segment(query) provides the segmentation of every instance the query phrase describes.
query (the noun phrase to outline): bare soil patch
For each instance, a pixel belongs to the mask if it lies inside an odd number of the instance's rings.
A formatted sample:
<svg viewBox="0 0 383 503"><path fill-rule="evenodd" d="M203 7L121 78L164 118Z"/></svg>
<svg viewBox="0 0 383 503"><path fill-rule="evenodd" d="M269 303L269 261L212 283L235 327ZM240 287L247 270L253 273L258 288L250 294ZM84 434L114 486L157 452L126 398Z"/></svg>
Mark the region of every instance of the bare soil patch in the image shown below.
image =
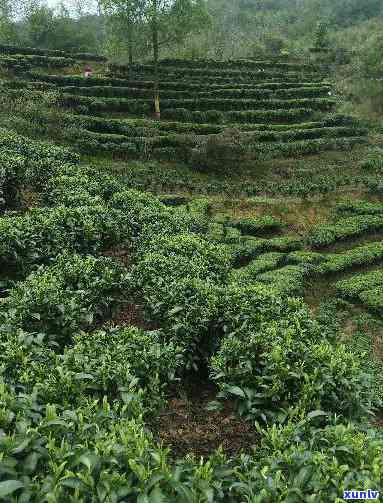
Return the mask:
<svg viewBox="0 0 383 503"><path fill-rule="evenodd" d="M159 415L155 428L158 438L165 445L170 446L173 457L181 457L187 454L193 454L197 456L208 456L221 446L224 452L229 456L234 456L241 452L251 452L253 447L258 443L256 430L250 423L239 417L235 411L233 402L226 401L222 411L212 411L206 410L207 404L215 399L216 389L212 386L207 386L197 394L197 388L190 398L171 398L166 407Z"/></svg>
<svg viewBox="0 0 383 503"><path fill-rule="evenodd" d="M102 252L102 256L113 258L121 263L126 267L128 268L130 266L131 262L130 256L130 252L128 249L121 247L114 247L109 249Z"/></svg>

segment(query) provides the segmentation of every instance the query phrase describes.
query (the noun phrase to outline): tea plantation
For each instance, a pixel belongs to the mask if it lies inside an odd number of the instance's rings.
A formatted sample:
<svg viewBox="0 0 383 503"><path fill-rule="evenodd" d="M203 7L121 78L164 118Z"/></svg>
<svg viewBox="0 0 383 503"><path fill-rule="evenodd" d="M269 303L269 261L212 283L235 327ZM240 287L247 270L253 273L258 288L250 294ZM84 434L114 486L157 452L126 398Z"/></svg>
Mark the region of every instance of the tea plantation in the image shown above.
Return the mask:
<svg viewBox="0 0 383 503"><path fill-rule="evenodd" d="M0 144L0 502L176 502L326 503L343 501L343 490L383 490L382 375L383 258L382 137L341 112L343 100L325 69L308 62L277 59L225 61L195 60L163 60L160 64L161 121L152 119L153 65L113 65L100 56L0 46L2 101ZM95 75L87 78L80 75L83 62L94 65Z"/></svg>

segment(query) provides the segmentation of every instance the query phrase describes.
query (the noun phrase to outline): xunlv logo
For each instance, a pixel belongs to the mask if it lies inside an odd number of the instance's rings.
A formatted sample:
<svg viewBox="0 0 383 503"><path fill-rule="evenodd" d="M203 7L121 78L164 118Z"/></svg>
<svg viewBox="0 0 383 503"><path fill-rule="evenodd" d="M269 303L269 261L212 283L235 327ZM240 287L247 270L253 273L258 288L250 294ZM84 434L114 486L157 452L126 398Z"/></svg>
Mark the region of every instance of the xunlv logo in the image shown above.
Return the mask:
<svg viewBox="0 0 383 503"><path fill-rule="evenodd" d="M348 500L377 500L379 497L379 492L368 489L367 491L356 491L354 490L344 491L343 495L343 499Z"/></svg>

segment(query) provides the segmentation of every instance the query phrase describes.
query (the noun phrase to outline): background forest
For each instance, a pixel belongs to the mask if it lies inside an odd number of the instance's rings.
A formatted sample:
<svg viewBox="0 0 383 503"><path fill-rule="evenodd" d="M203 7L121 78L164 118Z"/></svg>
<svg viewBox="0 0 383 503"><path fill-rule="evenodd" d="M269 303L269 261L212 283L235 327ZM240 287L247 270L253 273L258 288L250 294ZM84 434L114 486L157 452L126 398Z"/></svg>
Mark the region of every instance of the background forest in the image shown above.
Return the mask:
<svg viewBox="0 0 383 503"><path fill-rule="evenodd" d="M201 23L201 29L186 37L171 36L174 24L169 28L169 34L161 48L160 57L229 59L257 57L265 52L270 54L302 55L314 46L330 49L329 61L335 64L333 70L340 73L338 80L342 92L362 104L364 111L381 113L383 105L380 89L382 85L376 79L383 77L383 61L381 57L383 49L383 3L378 0L274 0L199 0L195 3L207 10L209 19L195 20ZM120 62L152 60L150 31L144 21L121 15L121 9L115 9L118 3L105 0L68 0L61 2L38 0L0 0L0 43L41 48L105 54L111 59ZM131 4L139 5L141 0L134 0ZM122 1L120 5L125 6L130 3Z"/></svg>
<svg viewBox="0 0 383 503"><path fill-rule="evenodd" d="M230 58L254 56L264 50L275 52L285 51L289 53L306 49L313 44L313 33L325 30L328 43L335 47L341 47L361 53L371 52L374 47L378 55L382 46L381 24L383 20L383 3L378 0L284 0L206 0L206 6L211 18L210 27L201 34L195 35L182 44L172 43L165 49L175 56L190 58L195 57ZM103 52L119 58L126 56L127 25L117 27L118 20L111 19L104 8L107 2L94 0L67 0L54 6L54 0L48 3L43 0L0 0L1 27L0 42L24 46L28 45L41 48L95 52ZM135 59L142 59L147 55L143 41L144 30L135 30Z"/></svg>

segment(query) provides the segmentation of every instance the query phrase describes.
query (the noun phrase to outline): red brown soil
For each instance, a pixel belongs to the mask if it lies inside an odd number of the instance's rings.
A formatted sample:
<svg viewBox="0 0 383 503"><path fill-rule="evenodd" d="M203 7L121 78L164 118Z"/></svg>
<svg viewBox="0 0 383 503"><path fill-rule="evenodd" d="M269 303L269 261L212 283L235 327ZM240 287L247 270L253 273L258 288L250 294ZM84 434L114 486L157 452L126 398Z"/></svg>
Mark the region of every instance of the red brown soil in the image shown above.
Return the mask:
<svg viewBox="0 0 383 503"><path fill-rule="evenodd" d="M205 410L209 402L215 400L216 391L212 386L200 391L199 395L188 399L173 398L169 401L165 410L160 413L158 420L157 432L158 438L165 446L169 446L173 457L182 457L189 453L198 456L208 456L221 446L224 452L229 456L234 456L242 451L251 452L253 446L257 444L257 434L251 423L244 420L238 416L234 409L234 404L228 401L224 403L224 408L220 411Z"/></svg>
<svg viewBox="0 0 383 503"><path fill-rule="evenodd" d="M102 254L103 256L113 258L122 263L125 267L129 267L130 263L130 252L128 249L119 247L114 247L104 251Z"/></svg>
<svg viewBox="0 0 383 503"><path fill-rule="evenodd" d="M133 303L128 303L108 322L108 325L119 326L134 326L140 328L144 330L155 330L159 328L154 322L148 322L144 320L144 318L141 306Z"/></svg>

